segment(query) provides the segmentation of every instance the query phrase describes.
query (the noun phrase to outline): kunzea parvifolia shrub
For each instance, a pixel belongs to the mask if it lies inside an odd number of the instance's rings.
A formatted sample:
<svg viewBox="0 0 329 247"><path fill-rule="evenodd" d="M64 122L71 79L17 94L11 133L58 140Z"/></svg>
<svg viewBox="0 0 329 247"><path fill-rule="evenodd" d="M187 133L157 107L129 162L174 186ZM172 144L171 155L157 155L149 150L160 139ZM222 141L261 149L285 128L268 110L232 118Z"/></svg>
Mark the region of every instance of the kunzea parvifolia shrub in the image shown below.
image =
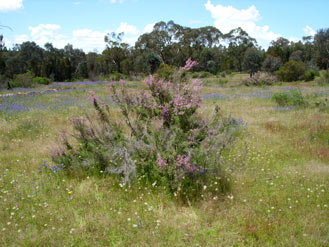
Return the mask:
<svg viewBox="0 0 329 247"><path fill-rule="evenodd" d="M147 90L132 92L125 81L110 84L110 96L115 104L109 105L101 103L92 91L91 96L95 112L93 118L89 115L83 118L75 119L73 123L77 145L70 144L67 138L63 138L63 146L53 151L53 161L63 165L69 171L81 170L91 173L99 170L104 174L119 174L125 183L132 183L137 179L146 183L164 186L174 195L184 198L198 198L205 188L213 188L212 193L224 192L228 190L229 186L222 167L222 153L232 145L244 127L244 121L223 116L217 106L213 111L213 115L208 118L203 117L199 112L202 103L199 93L200 87L197 80L190 80L186 72L198 63L188 60L185 66L176 70L173 81L167 81L150 76L146 81ZM114 112L114 108L119 109L119 114Z"/></svg>

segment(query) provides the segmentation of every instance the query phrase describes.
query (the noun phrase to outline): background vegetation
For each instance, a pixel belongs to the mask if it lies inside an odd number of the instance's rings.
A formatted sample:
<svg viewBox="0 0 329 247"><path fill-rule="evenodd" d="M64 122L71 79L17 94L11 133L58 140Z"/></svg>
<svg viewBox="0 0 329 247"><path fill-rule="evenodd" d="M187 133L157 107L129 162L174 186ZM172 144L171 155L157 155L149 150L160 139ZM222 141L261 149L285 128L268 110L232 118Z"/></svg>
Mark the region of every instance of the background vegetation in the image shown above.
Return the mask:
<svg viewBox="0 0 329 247"><path fill-rule="evenodd" d="M281 37L273 41L266 51L257 45L257 41L240 28L235 29L226 34L214 27L210 26L198 28L191 28L180 26L173 21L156 23L152 32L141 35L132 47L122 41L123 33L111 33L104 38L107 48L100 54L93 52L87 53L68 44L62 49L55 48L51 43L44 44L44 49L33 42L25 42L8 50L0 36L0 87L7 88L34 85L28 77L22 85L21 78L28 73L34 77L48 78L52 81L67 81L87 79L92 80L102 80L107 79L118 80L125 77L135 78L155 73L161 64L176 67L184 66L186 60L190 58L198 62L198 66L193 71L204 71L214 75L223 72L235 71L240 72L247 71L251 76L261 69L270 73L274 73L278 70L279 79L286 81L301 80L311 80L314 76L308 71L312 69L316 74L320 70L327 70L329 65L329 29L320 29L314 36L304 37L303 41L293 42ZM308 74L303 76L307 70ZM162 66L162 73L165 73Z"/></svg>

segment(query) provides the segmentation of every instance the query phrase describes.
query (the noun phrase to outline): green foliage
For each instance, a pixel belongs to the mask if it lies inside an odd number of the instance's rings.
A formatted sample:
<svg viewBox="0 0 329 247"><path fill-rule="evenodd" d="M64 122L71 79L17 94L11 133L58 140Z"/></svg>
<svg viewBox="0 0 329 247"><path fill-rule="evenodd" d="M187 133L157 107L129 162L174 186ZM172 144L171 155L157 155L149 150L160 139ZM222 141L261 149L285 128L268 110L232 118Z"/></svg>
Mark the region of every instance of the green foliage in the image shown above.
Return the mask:
<svg viewBox="0 0 329 247"><path fill-rule="evenodd" d="M262 56L260 51L255 48L249 48L245 53L243 60L243 69L249 73L250 75L250 77L256 73L261 67L261 58Z"/></svg>
<svg viewBox="0 0 329 247"><path fill-rule="evenodd" d="M215 75L218 69L217 66L216 62L212 60L209 60L207 63L207 70L211 73Z"/></svg>
<svg viewBox="0 0 329 247"><path fill-rule="evenodd" d="M267 72L272 73L273 73L279 69L282 65L282 62L280 57L276 57L269 55L267 55L262 65L262 69Z"/></svg>
<svg viewBox="0 0 329 247"><path fill-rule="evenodd" d="M284 63L288 62L290 54L291 54L291 43L288 39L281 37L280 37L276 40L271 41L271 42L270 46L267 51L267 54L272 56L275 57L279 57L282 62L283 63Z"/></svg>
<svg viewBox="0 0 329 247"><path fill-rule="evenodd" d="M329 84L329 69L325 70L320 71L320 77L315 80L320 84L326 85Z"/></svg>
<svg viewBox="0 0 329 247"><path fill-rule="evenodd" d="M320 69L329 69L329 28L324 28L326 29L319 29L317 33L315 34L314 39L315 53L317 64L318 65Z"/></svg>
<svg viewBox="0 0 329 247"><path fill-rule="evenodd" d="M24 87L22 88L34 87L35 85L35 83L33 81L34 76L32 72L30 71L27 72L23 74L21 74L15 75L13 82L11 84L12 87Z"/></svg>
<svg viewBox="0 0 329 247"><path fill-rule="evenodd" d="M221 84L226 84L228 81L228 79L226 78L221 77L217 79L217 83L223 85Z"/></svg>
<svg viewBox="0 0 329 247"><path fill-rule="evenodd" d="M119 79L125 79L127 76L121 73L115 72L113 74L112 72L109 76L108 74L108 78L107 76L108 80L112 81L116 81L117 82L121 80Z"/></svg>
<svg viewBox="0 0 329 247"><path fill-rule="evenodd" d="M155 77L159 79L162 78L166 80L171 80L175 71L175 67L167 64L162 63L156 71Z"/></svg>
<svg viewBox="0 0 329 247"><path fill-rule="evenodd" d="M7 80L8 80L5 76L0 74L0 89L3 89L7 87Z"/></svg>
<svg viewBox="0 0 329 247"><path fill-rule="evenodd" d="M286 63L278 70L276 74L282 82L283 81L289 82L293 81L302 80L306 70L306 67L304 63L302 62L292 61L290 61Z"/></svg>
<svg viewBox="0 0 329 247"><path fill-rule="evenodd" d="M34 78L33 79L33 83L38 84L48 85L52 82L51 81L49 78L43 77L36 77Z"/></svg>
<svg viewBox="0 0 329 247"><path fill-rule="evenodd" d="M324 112L329 112L329 102L328 98L324 98L326 99L320 99L315 101L315 107L319 109L319 111Z"/></svg>
<svg viewBox="0 0 329 247"><path fill-rule="evenodd" d="M304 80L307 81L313 81L315 77L316 73L316 71L312 69L310 69L306 71L304 75Z"/></svg>
<svg viewBox="0 0 329 247"><path fill-rule="evenodd" d="M309 104L308 103L305 98L302 94L300 90L294 89L295 90L291 90L288 92L280 92L273 94L272 99L273 100L280 106L283 107L288 106L301 107L305 107Z"/></svg>
<svg viewBox="0 0 329 247"><path fill-rule="evenodd" d="M203 78L201 79L205 78L208 78L212 76L213 76L210 72L204 71L203 71L198 74L199 78Z"/></svg>
<svg viewBox="0 0 329 247"><path fill-rule="evenodd" d="M156 72L159 67L161 63L161 61L160 57L153 53L151 53L147 55L146 60L147 63L149 68L150 68L150 73L152 74Z"/></svg>
<svg viewBox="0 0 329 247"><path fill-rule="evenodd" d="M225 71L222 72L221 71L219 75L223 78L226 78L226 74L227 75Z"/></svg>

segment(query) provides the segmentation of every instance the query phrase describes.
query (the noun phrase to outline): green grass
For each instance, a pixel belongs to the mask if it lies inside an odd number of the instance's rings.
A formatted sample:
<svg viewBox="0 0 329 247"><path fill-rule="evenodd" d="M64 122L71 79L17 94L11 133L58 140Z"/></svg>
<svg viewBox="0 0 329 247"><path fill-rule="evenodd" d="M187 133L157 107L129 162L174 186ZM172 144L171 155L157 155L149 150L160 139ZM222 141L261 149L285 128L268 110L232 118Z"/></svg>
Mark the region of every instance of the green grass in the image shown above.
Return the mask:
<svg viewBox="0 0 329 247"><path fill-rule="evenodd" d="M247 122L248 133L238 141L231 151L225 153L224 166L232 184L231 192L218 198L210 198L205 191L203 200L188 206L183 205L157 186L144 187L137 182L128 187L121 187L117 179L100 175L92 177L81 176L69 177L61 173L55 174L38 170L44 160L51 165L50 150L58 141L62 130L72 130L70 119L91 110L88 101L88 90L93 89L100 98L107 98L106 85L87 86L85 90L36 96L36 100L41 103L56 104L67 97L85 102L82 107L74 105L63 108L39 109L13 114L0 114L0 246L310 246L329 246L329 210L329 147L327 142L329 127L329 111L320 111L315 107L309 107L296 110L279 110L271 99L270 92L283 92L290 83L267 88L239 87L202 87L202 94L217 94L230 96L227 98L205 98L201 113L207 115L217 103L223 111ZM304 83L302 93L308 95L329 91L328 88L315 86L311 83ZM131 86L132 90L136 90L142 86L135 81ZM226 85L236 85L237 81L229 81ZM0 104L6 100L0 98Z"/></svg>

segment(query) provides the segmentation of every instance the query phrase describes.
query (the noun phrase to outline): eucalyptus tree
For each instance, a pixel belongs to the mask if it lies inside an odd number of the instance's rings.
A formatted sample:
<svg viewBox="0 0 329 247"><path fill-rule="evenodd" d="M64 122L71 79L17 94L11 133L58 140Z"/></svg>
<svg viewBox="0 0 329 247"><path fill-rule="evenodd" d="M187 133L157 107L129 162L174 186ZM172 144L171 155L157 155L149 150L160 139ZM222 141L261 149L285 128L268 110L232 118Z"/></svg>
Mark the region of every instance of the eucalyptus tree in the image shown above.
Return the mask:
<svg viewBox="0 0 329 247"><path fill-rule="evenodd" d="M249 34L241 28L240 27L230 31L230 32L224 35L224 38L229 45L227 51L229 56L233 57L233 62L236 69L241 72L243 68L242 67L243 60L245 53L248 49L249 48L258 46L257 45L257 43L255 39L249 36Z"/></svg>
<svg viewBox="0 0 329 247"><path fill-rule="evenodd" d="M316 53L316 57L317 65L322 69L328 69L329 67L329 28L325 28L327 29L322 29L318 30L314 37L314 42Z"/></svg>
<svg viewBox="0 0 329 247"><path fill-rule="evenodd" d="M127 57L128 59L129 51L129 46L128 44L123 42L122 40L124 33L120 33L116 34L115 32L110 33L112 34L107 34L103 40L107 43L106 48L103 52L104 60L105 64L109 67L109 72L116 71L122 74L122 63Z"/></svg>
<svg viewBox="0 0 329 247"><path fill-rule="evenodd" d="M249 48L245 53L243 60L243 69L249 73L251 78L261 67L262 53L257 49L252 47L253 48Z"/></svg>
<svg viewBox="0 0 329 247"><path fill-rule="evenodd" d="M280 37L276 40L271 42L270 45L270 46L267 51L267 54L269 54L275 57L280 57L282 62L285 63L288 61L291 54L291 45L289 40L285 38L281 37Z"/></svg>

